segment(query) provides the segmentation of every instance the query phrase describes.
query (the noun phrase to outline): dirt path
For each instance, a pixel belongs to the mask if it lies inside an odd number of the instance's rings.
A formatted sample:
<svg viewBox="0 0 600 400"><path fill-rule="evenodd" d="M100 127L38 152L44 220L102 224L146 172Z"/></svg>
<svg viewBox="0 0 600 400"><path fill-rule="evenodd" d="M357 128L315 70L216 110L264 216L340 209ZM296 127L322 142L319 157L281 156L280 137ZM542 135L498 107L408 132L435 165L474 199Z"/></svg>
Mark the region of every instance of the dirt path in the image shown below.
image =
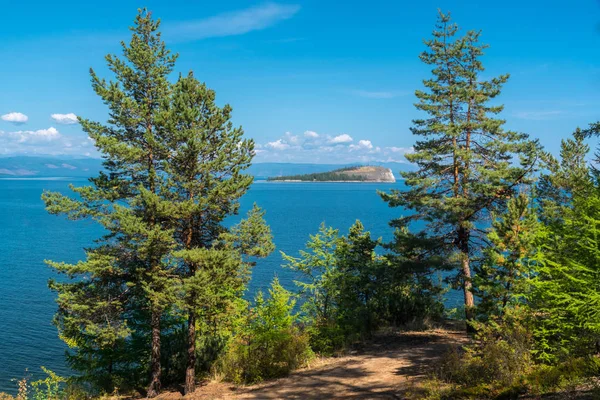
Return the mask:
<svg viewBox="0 0 600 400"><path fill-rule="evenodd" d="M320 360L310 368L298 371L285 378L243 388L221 383L210 383L198 389L190 399L351 399L402 399L407 390L425 376L427 372L451 346L465 343L466 335L460 331L442 330L433 330L425 332L407 332L379 335L347 356ZM177 397L164 397L172 399Z"/></svg>

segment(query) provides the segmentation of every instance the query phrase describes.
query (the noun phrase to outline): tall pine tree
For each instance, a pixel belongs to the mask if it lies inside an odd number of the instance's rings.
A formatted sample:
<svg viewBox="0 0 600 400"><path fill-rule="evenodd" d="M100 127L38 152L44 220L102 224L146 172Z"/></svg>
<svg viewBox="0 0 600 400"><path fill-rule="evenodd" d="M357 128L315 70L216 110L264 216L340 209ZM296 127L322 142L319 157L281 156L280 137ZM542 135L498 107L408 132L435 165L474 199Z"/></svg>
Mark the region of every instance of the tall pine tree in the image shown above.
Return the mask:
<svg viewBox="0 0 600 400"><path fill-rule="evenodd" d="M161 195L165 188L164 166L168 150L164 136L164 102L170 98L171 86L167 78L173 69L176 57L167 50L158 33L159 21L153 21L149 12L141 9L131 29L133 33L129 44L122 42L123 58L112 55L106 57L108 67L114 73L115 81L107 82L90 69L93 89L110 110L110 118L106 124L81 118L79 122L104 158L105 172L90 180L91 185L73 189L79 198L73 199L58 193L44 193L43 198L49 212L75 218L94 218L108 231L96 247L86 250L87 259L74 265L51 262L50 266L74 279L70 281L53 281L50 285L58 294L59 310L55 318L62 338L75 350L71 365L91 378L99 380L106 389L112 389L112 377L115 373L116 361L123 356L123 345L136 325L150 325L150 381L147 397L154 397L160 389L161 369L161 320L164 312L173 302L173 270L167 256L174 248L173 231L169 229Z"/></svg>
<svg viewBox="0 0 600 400"><path fill-rule="evenodd" d="M239 199L247 192L254 178L244 172L249 166L254 154L254 141L243 138L243 129L234 127L230 120L232 110L230 106L218 107L215 102L215 92L201 83L191 74L178 80L173 89L173 96L165 114L166 126L165 134L170 151L165 172L169 179L169 190L165 195L168 200L168 212L178 245L178 251L174 254L178 261L184 295L182 307L187 317L187 363L185 381L185 393L192 393L195 389L197 326L201 318L206 323L212 316L224 313L237 300L241 299L247 278L248 269L251 265L250 257L265 257L273 250L272 235L263 218L264 214L256 205L246 219L228 230L224 223L226 218L237 214L239 209Z"/></svg>
<svg viewBox="0 0 600 400"><path fill-rule="evenodd" d="M414 120L411 132L421 138L414 144L414 153L407 155L407 159L418 166L418 171L402 173L409 190L381 194L390 206L401 206L413 211L392 224L400 228L420 229L420 234L408 236L422 252L416 256L423 260L432 255L443 256L459 271L458 278L464 293L464 301L467 320L472 319L474 302L472 290L472 260L479 256L484 243L485 232L482 222L489 218L490 211L504 208L507 200L512 197L519 185L526 181L534 166L537 149L536 143L528 140L527 135L502 129L504 121L496 117L504 107L493 103L509 75L484 80L481 75L484 70L481 59L487 46L479 43L480 32L469 31L462 37L457 37L458 27L450 22L450 16L440 12L438 23L431 39L425 42L428 48L420 57L425 64L432 66L432 77L424 81L425 90L416 90L417 109L427 114L426 118ZM426 238L431 242L427 246L422 240Z"/></svg>

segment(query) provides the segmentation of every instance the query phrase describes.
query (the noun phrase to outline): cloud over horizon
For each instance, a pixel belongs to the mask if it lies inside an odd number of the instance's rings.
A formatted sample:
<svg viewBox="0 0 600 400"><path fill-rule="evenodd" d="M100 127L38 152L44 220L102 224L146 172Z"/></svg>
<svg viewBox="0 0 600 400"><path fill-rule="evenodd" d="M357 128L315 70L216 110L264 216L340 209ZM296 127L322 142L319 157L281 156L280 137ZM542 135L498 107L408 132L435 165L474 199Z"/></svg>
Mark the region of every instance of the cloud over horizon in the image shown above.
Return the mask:
<svg viewBox="0 0 600 400"><path fill-rule="evenodd" d="M0 154L5 155L26 155L30 154L43 155L61 155L90 156L98 154L94 147L93 141L86 135L79 133L67 135L63 135L59 130L54 127L50 127L46 129L30 130L4 131L0 130Z"/></svg>
<svg viewBox="0 0 600 400"><path fill-rule="evenodd" d="M256 144L256 162L296 162L329 163L378 162L393 162L408 163L404 155L415 150L411 147L383 147L374 145L371 139L361 139L355 143L353 138L347 134L331 135L321 134L308 130L301 135L287 132L276 140L262 144Z"/></svg>
<svg viewBox="0 0 600 400"><path fill-rule="evenodd" d="M18 143L23 143L48 142L53 141L59 139L61 135L58 130L53 127L46 129L42 129L33 131L29 130L23 131L6 132L0 131L0 137L5 137L14 141Z"/></svg>

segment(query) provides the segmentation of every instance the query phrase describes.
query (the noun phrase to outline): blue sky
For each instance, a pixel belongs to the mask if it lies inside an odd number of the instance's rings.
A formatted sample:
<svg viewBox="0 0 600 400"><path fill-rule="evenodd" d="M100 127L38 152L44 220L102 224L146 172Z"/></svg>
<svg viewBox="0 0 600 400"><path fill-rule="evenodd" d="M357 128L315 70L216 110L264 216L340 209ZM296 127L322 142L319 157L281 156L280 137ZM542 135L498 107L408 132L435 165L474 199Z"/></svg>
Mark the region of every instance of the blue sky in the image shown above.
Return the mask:
<svg viewBox="0 0 600 400"><path fill-rule="evenodd" d="M414 107L414 90L422 87L422 79L429 77L429 68L417 58L434 25L438 8L450 11L461 28L482 30L482 41L491 44L484 58L485 78L508 72L511 76L499 101L505 104L506 127L539 137L548 150L556 153L561 139L578 127L600 119L600 2L590 0L564 1L519 1L489 2L469 0L457 1L345 1L311 0L291 2L169 0L155 1L105 0L101 2L73 1L0 1L4 17L0 29L2 61L0 67L0 154L60 154L97 157L92 143L73 120L75 115L106 121L106 108L90 89L88 70L91 66L102 76L110 78L103 59L106 53L119 53L119 40L129 40L127 28L132 23L137 8L146 6L163 21L164 37L171 49L180 54L176 70L184 73L191 70L217 92L218 102L232 104L235 123L243 126L247 135L259 143L256 161L345 163L363 161L402 161L415 139L410 132L411 120L419 116Z"/></svg>

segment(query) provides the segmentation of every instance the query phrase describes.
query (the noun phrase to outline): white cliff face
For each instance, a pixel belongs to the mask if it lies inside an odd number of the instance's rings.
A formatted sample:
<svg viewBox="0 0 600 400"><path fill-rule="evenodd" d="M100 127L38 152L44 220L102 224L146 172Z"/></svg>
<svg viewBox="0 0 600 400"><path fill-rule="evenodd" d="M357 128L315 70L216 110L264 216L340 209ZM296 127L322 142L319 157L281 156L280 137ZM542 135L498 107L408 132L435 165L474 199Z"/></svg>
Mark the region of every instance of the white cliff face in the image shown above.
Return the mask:
<svg viewBox="0 0 600 400"><path fill-rule="evenodd" d="M391 169L388 168L383 174L382 182L396 182L396 180Z"/></svg>

